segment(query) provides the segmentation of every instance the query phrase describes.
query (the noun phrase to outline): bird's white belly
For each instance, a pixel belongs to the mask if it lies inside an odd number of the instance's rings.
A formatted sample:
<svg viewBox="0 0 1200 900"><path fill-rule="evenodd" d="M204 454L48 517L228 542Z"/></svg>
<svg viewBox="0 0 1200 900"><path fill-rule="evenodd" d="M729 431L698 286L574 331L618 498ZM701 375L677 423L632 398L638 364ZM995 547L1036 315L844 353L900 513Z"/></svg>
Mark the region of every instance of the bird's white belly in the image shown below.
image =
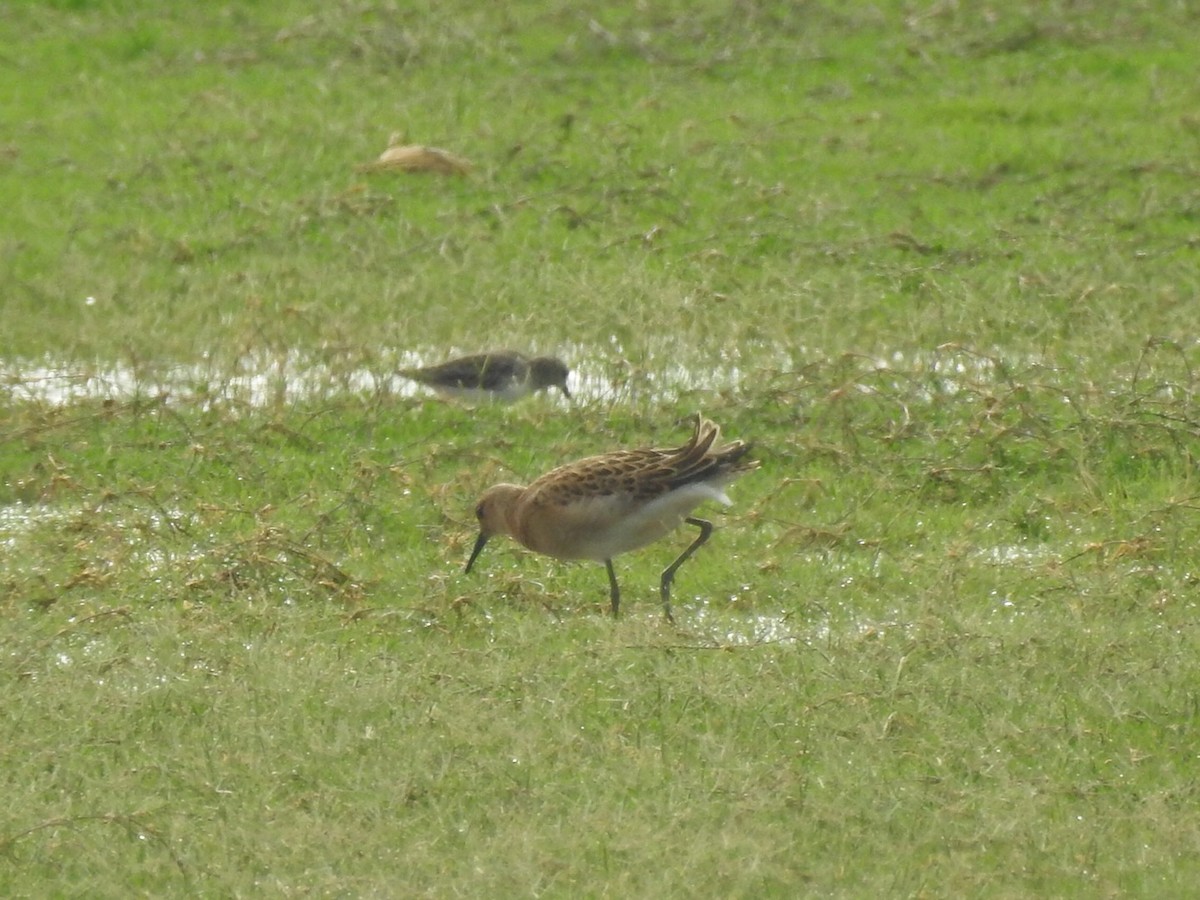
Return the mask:
<svg viewBox="0 0 1200 900"><path fill-rule="evenodd" d="M640 504L618 496L594 498L588 501L592 515L578 519L570 534L564 534L560 557L603 561L645 546L662 538L678 527L693 509L705 500L715 500L726 505L730 502L718 486L701 483L683 486L647 503Z"/></svg>

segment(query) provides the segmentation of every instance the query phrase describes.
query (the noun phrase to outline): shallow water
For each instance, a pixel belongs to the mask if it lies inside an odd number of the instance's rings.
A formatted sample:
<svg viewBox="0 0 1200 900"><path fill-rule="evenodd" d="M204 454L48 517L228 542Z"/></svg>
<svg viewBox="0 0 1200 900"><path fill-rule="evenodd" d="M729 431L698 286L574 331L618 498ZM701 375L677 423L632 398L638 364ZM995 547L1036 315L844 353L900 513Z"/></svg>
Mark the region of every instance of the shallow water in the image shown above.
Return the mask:
<svg viewBox="0 0 1200 900"><path fill-rule="evenodd" d="M0 506L0 549L13 550L18 548L23 537L40 524L64 518L66 514L65 510L44 504L28 504L19 502Z"/></svg>
<svg viewBox="0 0 1200 900"><path fill-rule="evenodd" d="M140 397L219 404L224 402L259 407L351 394L363 395L386 394L404 397L428 395L429 390L395 373L398 369L440 362L447 354L404 353L388 366L337 369L320 360L295 351L282 356L254 355L241 359L231 372L219 372L209 364L165 365L142 373L120 363L90 364L61 361L0 361L0 395L14 401L63 406L76 402L101 400L126 401ZM586 401L613 401L642 396L665 397L687 390L719 390L736 386L741 379L738 367L727 363L698 372L676 364L654 372L610 375L595 363L582 362L574 366L567 382L573 397ZM549 391L545 395L560 399L557 392Z"/></svg>
<svg viewBox="0 0 1200 900"><path fill-rule="evenodd" d="M123 363L90 363L68 360L0 360L0 397L61 407L76 402L101 400L124 401L141 398L264 407L349 394L364 395L425 396L429 391L397 374L398 369L432 364L469 351L463 348L381 352L371 366L342 360L335 365L317 355L299 351L250 353L231 364L207 360L185 364L157 364L140 370ZM568 347L560 353L572 368L567 385L579 401L672 400L690 392L737 390L745 377L763 378L765 373L784 374L798 370L797 360L820 361L825 357L805 347L780 346L727 351L717 358L679 360L678 348L667 344L654 354L654 368L629 364L618 346L598 353L596 348ZM882 357L852 357L864 376L876 379L893 374L900 380L922 375L924 385L915 395L953 395L966 388L995 381L1001 368L1036 366L1038 361L941 348L919 353L897 351ZM554 402L564 402L555 391L546 392Z"/></svg>

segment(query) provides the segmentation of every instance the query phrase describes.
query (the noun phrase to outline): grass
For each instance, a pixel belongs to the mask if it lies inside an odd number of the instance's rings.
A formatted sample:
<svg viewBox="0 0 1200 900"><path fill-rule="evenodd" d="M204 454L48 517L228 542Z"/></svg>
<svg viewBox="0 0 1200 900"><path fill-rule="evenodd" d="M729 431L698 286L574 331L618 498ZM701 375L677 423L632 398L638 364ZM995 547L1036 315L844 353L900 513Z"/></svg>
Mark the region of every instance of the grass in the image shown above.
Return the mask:
<svg viewBox="0 0 1200 900"><path fill-rule="evenodd" d="M1200 872L1197 796L1196 463L1197 125L1192 10L1170 3L1052 5L613 4L584 13L569 3L274 5L206 10L78 1L10 4L0 15L0 63L16 89L0 110L4 315L0 417L0 669L5 698L0 737L0 892L8 896L523 896L1188 896ZM464 577L478 491L603 449L680 441L696 408L756 445L764 468L735 485L712 542L677 574L674 629L660 617L656 579L686 535L618 560L624 617L611 622L602 567L559 564L498 540ZM591 386L571 407L550 398L472 411L390 391L389 372L404 354L501 346L563 353ZM363 172L394 130L471 158L476 171L462 180ZM37 393L46 369L120 382L62 403ZM261 394L238 387L265 371Z"/></svg>

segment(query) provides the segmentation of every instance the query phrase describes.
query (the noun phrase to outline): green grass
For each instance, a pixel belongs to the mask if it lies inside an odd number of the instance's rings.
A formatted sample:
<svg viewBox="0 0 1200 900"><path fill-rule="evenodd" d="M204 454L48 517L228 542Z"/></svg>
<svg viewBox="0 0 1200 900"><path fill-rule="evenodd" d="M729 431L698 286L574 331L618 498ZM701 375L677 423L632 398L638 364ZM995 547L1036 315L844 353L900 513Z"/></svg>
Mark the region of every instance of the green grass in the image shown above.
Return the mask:
<svg viewBox="0 0 1200 900"><path fill-rule="evenodd" d="M0 375L0 787L0 892L7 896L1189 896L1200 874L1197 436L1198 150L1195 11L1179 4L608 4L250 4L213 10L83 1L9 4L0 14L0 63L10 95L0 107L0 268L4 283ZM755 445L763 468L734 485L712 541L678 572L675 629L661 621L657 575L689 539L684 533L617 561L624 617L611 621L603 568L554 562L497 539L465 577L479 491L604 449L681 441L696 408ZM392 392L387 378L401 356L503 346L564 354L591 386L570 407L550 397L475 411ZM467 156L476 168L466 179L363 172L393 132ZM53 403L40 368L131 379L108 393Z"/></svg>

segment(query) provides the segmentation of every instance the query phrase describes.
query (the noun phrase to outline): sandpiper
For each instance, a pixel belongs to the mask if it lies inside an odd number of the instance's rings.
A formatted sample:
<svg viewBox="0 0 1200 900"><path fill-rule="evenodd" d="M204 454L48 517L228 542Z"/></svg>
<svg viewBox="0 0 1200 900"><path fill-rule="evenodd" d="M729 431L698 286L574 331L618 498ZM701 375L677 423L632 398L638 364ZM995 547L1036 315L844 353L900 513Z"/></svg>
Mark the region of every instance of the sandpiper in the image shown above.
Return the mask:
<svg viewBox="0 0 1200 900"><path fill-rule="evenodd" d="M612 562L613 557L656 541L685 522L700 529L696 538L661 574L661 596L666 620L674 622L670 604L670 587L676 571L712 535L712 522L689 515L705 499L731 504L722 487L743 473L759 468L759 461L747 458L751 446L741 440L715 447L721 429L697 413L692 438L680 448L617 451L587 458L553 469L527 486L500 483L485 491L475 510L481 529L466 567L468 574L487 541L495 534L507 534L531 550L565 560L582 559L604 562L608 576L613 617L619 612L620 593Z"/></svg>
<svg viewBox="0 0 1200 900"><path fill-rule="evenodd" d="M425 385L444 395L476 400L485 399L511 402L535 391L551 387L558 387L567 398L571 397L566 382L570 370L562 361L551 357L529 358L512 350L459 357L433 366L398 370L399 374Z"/></svg>

